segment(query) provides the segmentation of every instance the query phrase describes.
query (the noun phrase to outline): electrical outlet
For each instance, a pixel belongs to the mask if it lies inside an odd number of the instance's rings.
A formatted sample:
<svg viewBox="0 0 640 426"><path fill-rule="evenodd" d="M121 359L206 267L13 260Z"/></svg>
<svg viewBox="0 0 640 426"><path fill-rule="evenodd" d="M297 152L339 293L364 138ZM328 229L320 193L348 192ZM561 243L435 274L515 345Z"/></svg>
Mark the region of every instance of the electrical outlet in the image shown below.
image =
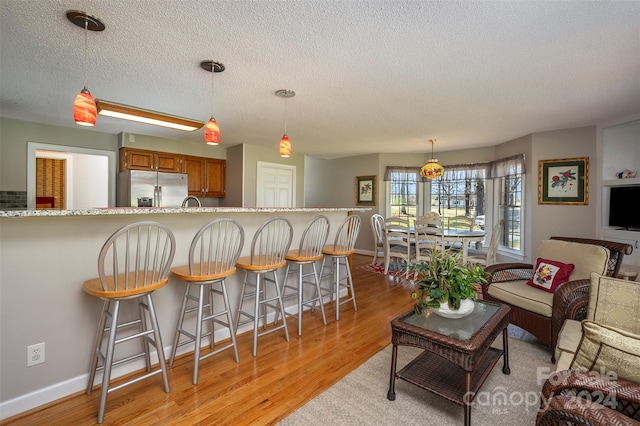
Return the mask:
<svg viewBox="0 0 640 426"><path fill-rule="evenodd" d="M33 366L45 362L45 342L27 346L27 367Z"/></svg>

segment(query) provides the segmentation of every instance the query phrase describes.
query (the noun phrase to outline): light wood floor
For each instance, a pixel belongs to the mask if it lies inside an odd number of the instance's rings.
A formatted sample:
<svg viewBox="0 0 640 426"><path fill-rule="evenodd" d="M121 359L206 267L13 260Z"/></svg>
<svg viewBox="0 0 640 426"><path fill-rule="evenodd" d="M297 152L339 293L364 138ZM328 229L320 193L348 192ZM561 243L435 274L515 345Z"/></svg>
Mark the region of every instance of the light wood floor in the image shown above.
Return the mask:
<svg viewBox="0 0 640 426"><path fill-rule="evenodd" d="M200 363L199 385L192 385L192 356L187 354L176 360L173 367L169 368L171 393L163 392L160 375L109 394L104 425L148 425L153 424L174 425L265 425L275 423L332 385L390 343L391 335L390 320L413 307L409 289L390 277L361 270L358 266L371 262L372 257L355 255L352 268L356 292L358 311L354 312L352 304L341 305L341 320L336 323L334 305L326 304L327 326L323 325L320 312L305 312L303 316L303 336L298 338L296 319L289 319L290 342L286 342L283 332L275 332L260 338L257 359L252 356L252 336L250 332L238 336L240 363L236 364L232 351L224 351ZM79 393L4 421L0 425L95 425L100 395L99 389L89 395ZM169 339L171 332L163 330L164 340Z"/></svg>

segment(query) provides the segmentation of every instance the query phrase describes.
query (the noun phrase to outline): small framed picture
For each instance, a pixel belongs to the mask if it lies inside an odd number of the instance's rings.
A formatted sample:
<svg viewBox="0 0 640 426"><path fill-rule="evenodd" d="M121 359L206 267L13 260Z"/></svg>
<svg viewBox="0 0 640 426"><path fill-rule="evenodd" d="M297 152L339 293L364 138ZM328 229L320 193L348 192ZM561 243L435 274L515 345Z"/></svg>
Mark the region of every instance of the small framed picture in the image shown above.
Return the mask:
<svg viewBox="0 0 640 426"><path fill-rule="evenodd" d="M374 176L356 176L356 205L361 206L376 206L376 199L377 187L376 178L375 174Z"/></svg>
<svg viewBox="0 0 640 426"><path fill-rule="evenodd" d="M584 205L588 205L588 157L583 158L576 158L552 160L539 160L539 204L551 204Z"/></svg>

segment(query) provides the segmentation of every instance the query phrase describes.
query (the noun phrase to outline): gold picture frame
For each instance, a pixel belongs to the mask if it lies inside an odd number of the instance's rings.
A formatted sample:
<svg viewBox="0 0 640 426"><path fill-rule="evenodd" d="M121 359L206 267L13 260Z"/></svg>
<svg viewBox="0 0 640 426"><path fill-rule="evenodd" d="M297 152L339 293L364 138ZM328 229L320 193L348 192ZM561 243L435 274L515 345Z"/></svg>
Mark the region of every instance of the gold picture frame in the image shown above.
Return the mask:
<svg viewBox="0 0 640 426"><path fill-rule="evenodd" d="M356 206L376 206L377 182L377 178L376 174L371 176L356 176Z"/></svg>
<svg viewBox="0 0 640 426"><path fill-rule="evenodd" d="M588 193L589 157L584 157L580 158L574 158L550 160L539 160L539 171L538 200L539 204L588 205Z"/></svg>

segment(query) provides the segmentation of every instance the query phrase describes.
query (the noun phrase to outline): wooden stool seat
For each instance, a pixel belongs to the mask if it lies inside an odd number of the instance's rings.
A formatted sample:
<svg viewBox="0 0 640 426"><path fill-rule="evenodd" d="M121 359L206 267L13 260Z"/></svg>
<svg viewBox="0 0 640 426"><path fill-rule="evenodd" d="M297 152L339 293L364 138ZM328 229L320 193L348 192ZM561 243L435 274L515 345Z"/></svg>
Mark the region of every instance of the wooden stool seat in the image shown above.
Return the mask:
<svg viewBox="0 0 640 426"><path fill-rule="evenodd" d="M340 316L340 305L344 304L352 300L355 312L357 310L355 295L350 269L349 258L355 251L355 243L360 229L361 219L359 215L348 215L341 224L335 236L334 244L329 245L325 245L322 251L323 258L320 275L321 280L325 277L329 277L331 282L330 287L324 288L322 286L320 290L328 294L331 302L336 298L336 321L338 321ZM340 302L340 288L347 288L348 298ZM325 274L324 269L328 257L331 265L330 271ZM340 274L341 266L344 270L344 276L342 279Z"/></svg>
<svg viewBox="0 0 640 426"><path fill-rule="evenodd" d="M173 365L178 348L194 342L194 362L192 384L197 385L200 362L227 349L233 349L236 362L240 362L232 313L226 286L226 278L236 273L236 262L244 244L244 230L238 222L230 218L219 218L209 222L200 228L192 240L189 251L189 264L173 267L170 272L177 278L183 280L186 284L170 358L169 365ZM215 323L225 328L221 332L229 331L230 343L216 347L215 336ZM201 356L202 339L209 337L211 351ZM185 324L185 316L195 313L195 331ZM214 306L215 296L223 297L224 309L215 311ZM197 293L192 292L193 287L197 289ZM208 330L203 330L208 324Z"/></svg>
<svg viewBox="0 0 640 426"><path fill-rule="evenodd" d="M93 389L96 372L102 370L103 375L97 423L103 423L106 406L107 396L110 392L161 373L165 392L170 392L168 375L157 317L152 298L152 293L167 284L169 269L175 253L175 238L167 227L157 222L143 221L124 226L109 237L101 249L98 259L98 277L85 281L82 286L85 292L104 301L92 354L86 393L90 394ZM112 366L131 362L144 358L145 368L142 373L137 373L114 388L110 389ZM135 302L136 306L129 314L135 316L133 320L124 315L121 321L121 308L127 307L127 302ZM150 346L155 348L158 359L158 367L154 369L151 363ZM142 343L142 352L134 353L138 348L131 346L131 341L140 339ZM126 346L117 359L115 356L116 346L122 344Z"/></svg>
<svg viewBox="0 0 640 426"><path fill-rule="evenodd" d="M250 256L241 257L236 261L236 266L245 270L235 327L236 332L241 324L253 323L253 357L257 356L258 337L271 333L280 329L284 329L286 341L290 341L286 320L279 326L275 326L279 315L285 318L280 286L276 270L287 265L285 257L290 247L293 231L291 223L285 217L272 217L259 227L252 240ZM267 329L268 308L275 310L274 328ZM275 296L267 296L266 287L268 283L273 283ZM251 310L242 310L246 300L252 300ZM259 324L262 317L264 331L259 333ZM255 283L248 279L250 275L255 277ZM270 273L273 278L265 278Z"/></svg>
<svg viewBox="0 0 640 426"><path fill-rule="evenodd" d="M283 300L297 298L297 313L285 311L285 315L298 319L298 335L302 336L302 317L304 306L315 310L315 305L319 301L323 322L327 324L318 275L315 262L323 258L322 250L327 238L330 224L327 217L323 215L318 215L308 224L303 233L298 248L286 253L287 267L281 289ZM314 296L304 298L304 284L313 286ZM290 274L298 274L297 284L289 284L287 280ZM304 273L304 266L311 267L311 272ZM306 281L304 277L313 277L313 281ZM276 313L276 321L279 314Z"/></svg>

